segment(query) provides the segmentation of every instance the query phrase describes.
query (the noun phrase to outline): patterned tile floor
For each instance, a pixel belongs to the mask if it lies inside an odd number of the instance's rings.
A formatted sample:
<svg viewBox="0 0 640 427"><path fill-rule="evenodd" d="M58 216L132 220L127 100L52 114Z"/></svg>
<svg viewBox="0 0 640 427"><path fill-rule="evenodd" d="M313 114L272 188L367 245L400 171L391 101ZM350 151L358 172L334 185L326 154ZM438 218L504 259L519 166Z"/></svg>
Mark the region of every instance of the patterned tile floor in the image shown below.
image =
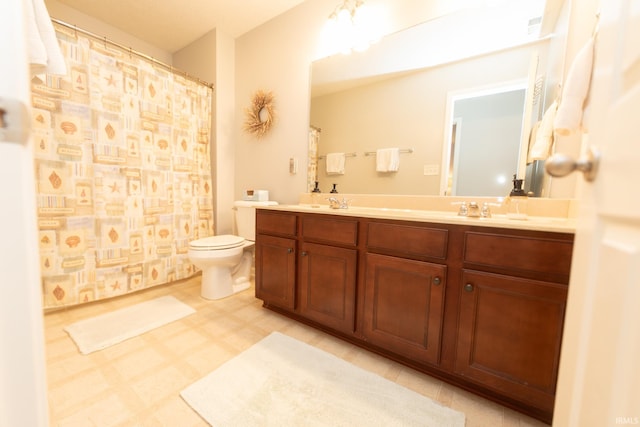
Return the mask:
<svg viewBox="0 0 640 427"><path fill-rule="evenodd" d="M199 297L200 275L174 284L154 288L111 300L48 313L44 316L49 390L50 419L52 426L158 426L181 427L208 425L178 396L180 391L272 332L279 331L332 353L466 414L466 427L532 426L539 427L547 425L413 370L260 307L262 302L254 297L253 288L223 300L207 301ZM85 318L168 294L195 308L198 312L183 319L101 351L85 355L79 353L74 343L63 329L66 325Z"/></svg>

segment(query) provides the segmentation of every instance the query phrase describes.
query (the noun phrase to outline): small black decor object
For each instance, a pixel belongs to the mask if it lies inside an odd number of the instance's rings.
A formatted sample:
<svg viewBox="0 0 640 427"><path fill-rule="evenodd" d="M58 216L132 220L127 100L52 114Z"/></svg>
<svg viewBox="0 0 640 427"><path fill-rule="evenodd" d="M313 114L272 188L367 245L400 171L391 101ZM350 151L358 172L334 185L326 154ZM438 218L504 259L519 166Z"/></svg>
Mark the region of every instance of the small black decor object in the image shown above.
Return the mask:
<svg viewBox="0 0 640 427"><path fill-rule="evenodd" d="M330 193L338 193L337 188L336 190L337 184L333 183L335 184L331 184L333 185L332 191L331 189Z"/></svg>
<svg viewBox="0 0 640 427"><path fill-rule="evenodd" d="M314 193L321 193L321 190L319 188L319 182L317 181L315 181L315 186L312 191Z"/></svg>
<svg viewBox="0 0 640 427"><path fill-rule="evenodd" d="M510 194L510 196L526 196L525 192L522 188L523 184L523 180L521 179L517 179L517 177L514 173L512 183L513 181L513 188Z"/></svg>

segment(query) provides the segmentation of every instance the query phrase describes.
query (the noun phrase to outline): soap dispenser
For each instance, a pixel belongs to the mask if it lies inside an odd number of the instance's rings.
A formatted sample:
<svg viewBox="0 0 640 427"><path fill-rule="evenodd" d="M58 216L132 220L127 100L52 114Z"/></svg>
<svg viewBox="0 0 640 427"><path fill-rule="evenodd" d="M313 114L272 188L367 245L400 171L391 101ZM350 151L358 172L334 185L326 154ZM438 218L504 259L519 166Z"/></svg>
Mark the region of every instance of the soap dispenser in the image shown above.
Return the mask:
<svg viewBox="0 0 640 427"><path fill-rule="evenodd" d="M526 219L527 215L527 206L528 198L526 193L523 189L523 179L517 179L517 176L514 174L512 182L513 182L513 187L506 201L508 206L507 217L511 219Z"/></svg>

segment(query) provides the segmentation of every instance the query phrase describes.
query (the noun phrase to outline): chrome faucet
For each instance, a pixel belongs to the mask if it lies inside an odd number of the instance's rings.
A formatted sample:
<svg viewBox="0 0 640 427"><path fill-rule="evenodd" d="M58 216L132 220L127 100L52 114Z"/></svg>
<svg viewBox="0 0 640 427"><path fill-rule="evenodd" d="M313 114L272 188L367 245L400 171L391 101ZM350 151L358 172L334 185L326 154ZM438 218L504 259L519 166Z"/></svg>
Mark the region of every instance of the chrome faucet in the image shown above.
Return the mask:
<svg viewBox="0 0 640 427"><path fill-rule="evenodd" d="M329 207L332 209L348 209L348 204L350 200L347 199L343 197L343 198L344 199L340 200L336 197L330 197L326 199L329 201Z"/></svg>
<svg viewBox="0 0 640 427"><path fill-rule="evenodd" d="M464 202L457 202L451 203L454 205L459 204L460 206L458 213L458 216L468 216L468 208L467 203L463 201Z"/></svg>
<svg viewBox="0 0 640 427"><path fill-rule="evenodd" d="M453 204L459 204L460 206L458 213L458 216L473 217L490 218L491 216L490 206L501 206L493 203L484 202L481 208L477 202L471 201L473 202L457 202Z"/></svg>
<svg viewBox="0 0 640 427"><path fill-rule="evenodd" d="M469 202L468 205L468 211L467 216L470 217L480 217L481 213L480 208L477 202Z"/></svg>
<svg viewBox="0 0 640 427"><path fill-rule="evenodd" d="M459 204L460 206L458 213L458 216L473 217L481 217L479 206L476 202L468 202L462 201L464 202L456 202L451 204Z"/></svg>

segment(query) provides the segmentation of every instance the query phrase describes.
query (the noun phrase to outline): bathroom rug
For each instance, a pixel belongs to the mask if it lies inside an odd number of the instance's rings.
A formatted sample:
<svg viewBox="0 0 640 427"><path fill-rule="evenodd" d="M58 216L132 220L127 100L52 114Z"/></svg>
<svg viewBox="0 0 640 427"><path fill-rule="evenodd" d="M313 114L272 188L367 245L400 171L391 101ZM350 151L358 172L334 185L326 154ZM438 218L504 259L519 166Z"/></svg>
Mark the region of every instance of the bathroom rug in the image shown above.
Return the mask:
<svg viewBox="0 0 640 427"><path fill-rule="evenodd" d="M193 308L183 303L171 296L164 296L110 312L74 323L64 328L76 344L82 354L88 354L103 349L177 320L195 312Z"/></svg>
<svg viewBox="0 0 640 427"><path fill-rule="evenodd" d="M206 422L216 427L235 426L385 426L465 427L465 414L453 410L411 390L317 348L280 333L274 332L182 391L181 396Z"/></svg>

